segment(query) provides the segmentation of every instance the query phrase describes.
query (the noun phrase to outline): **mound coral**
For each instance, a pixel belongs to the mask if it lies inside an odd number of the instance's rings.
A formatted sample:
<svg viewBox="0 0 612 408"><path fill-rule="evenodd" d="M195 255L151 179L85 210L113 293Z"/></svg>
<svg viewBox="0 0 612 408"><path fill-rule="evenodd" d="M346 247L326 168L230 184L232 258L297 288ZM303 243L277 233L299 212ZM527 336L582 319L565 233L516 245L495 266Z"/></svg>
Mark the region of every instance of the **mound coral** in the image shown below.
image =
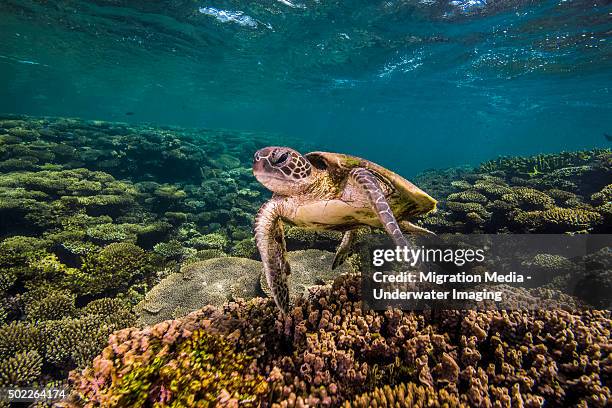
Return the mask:
<svg viewBox="0 0 612 408"><path fill-rule="evenodd" d="M170 274L148 292L144 300L137 305L136 310L141 324L153 324L164 320L183 316L206 305L221 305L228 301L240 298L250 299L269 294L261 262L250 259L224 256L223 257L185 263L178 273ZM293 251L288 254L288 261L293 269L288 282L291 294L307 293L309 288L332 281L335 277L352 271L347 262L335 270L330 269L334 253L311 249L302 251Z"/></svg>

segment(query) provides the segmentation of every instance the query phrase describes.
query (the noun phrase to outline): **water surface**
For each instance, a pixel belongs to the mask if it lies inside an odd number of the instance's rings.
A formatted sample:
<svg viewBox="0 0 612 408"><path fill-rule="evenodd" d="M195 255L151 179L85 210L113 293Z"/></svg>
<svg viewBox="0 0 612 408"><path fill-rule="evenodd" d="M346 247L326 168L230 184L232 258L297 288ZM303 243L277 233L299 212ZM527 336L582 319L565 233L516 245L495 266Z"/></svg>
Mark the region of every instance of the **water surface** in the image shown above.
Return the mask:
<svg viewBox="0 0 612 408"><path fill-rule="evenodd" d="M314 148L338 150L367 157L409 175L427 168L476 163L499 155L529 154L610 145L603 133L612 133L611 60L612 6L609 1L494 1L488 0L352 1L271 0L259 1L144 1L126 0L61 1L3 0L0 7L0 112L69 116L108 120L264 131L312 140Z"/></svg>

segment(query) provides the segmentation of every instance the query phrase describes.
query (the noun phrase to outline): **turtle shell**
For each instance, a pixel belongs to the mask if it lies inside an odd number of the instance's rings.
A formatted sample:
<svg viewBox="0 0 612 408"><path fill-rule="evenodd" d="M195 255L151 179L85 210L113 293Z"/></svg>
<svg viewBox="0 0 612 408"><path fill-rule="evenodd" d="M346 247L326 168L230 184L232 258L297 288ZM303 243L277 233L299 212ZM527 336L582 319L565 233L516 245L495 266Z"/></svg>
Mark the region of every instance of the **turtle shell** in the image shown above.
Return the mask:
<svg viewBox="0 0 612 408"><path fill-rule="evenodd" d="M346 179L353 168L365 168L372 172L375 176L385 183L398 194L401 200L405 200L410 213L403 215L412 216L423 215L435 210L437 201L412 183L399 175L373 162L357 157L340 153L320 152L312 152L305 155L312 165L318 169L327 171L334 182L340 185Z"/></svg>

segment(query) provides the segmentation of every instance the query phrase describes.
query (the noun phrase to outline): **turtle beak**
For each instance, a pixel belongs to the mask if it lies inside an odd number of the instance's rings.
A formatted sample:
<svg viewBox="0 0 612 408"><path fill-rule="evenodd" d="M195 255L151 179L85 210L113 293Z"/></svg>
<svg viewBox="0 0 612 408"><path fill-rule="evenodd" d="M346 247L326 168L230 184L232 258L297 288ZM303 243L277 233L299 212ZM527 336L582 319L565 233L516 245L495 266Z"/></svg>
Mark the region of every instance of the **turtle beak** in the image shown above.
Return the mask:
<svg viewBox="0 0 612 408"><path fill-rule="evenodd" d="M261 172L265 171L265 165L267 161L267 157L269 157L271 148L264 148L255 152L253 160L253 172L257 177L257 173L261 173Z"/></svg>
<svg viewBox="0 0 612 408"><path fill-rule="evenodd" d="M274 147L266 147L255 152L253 160L253 164L252 168L255 178L261 183L265 185L267 181L270 177L271 166L269 160L273 153Z"/></svg>

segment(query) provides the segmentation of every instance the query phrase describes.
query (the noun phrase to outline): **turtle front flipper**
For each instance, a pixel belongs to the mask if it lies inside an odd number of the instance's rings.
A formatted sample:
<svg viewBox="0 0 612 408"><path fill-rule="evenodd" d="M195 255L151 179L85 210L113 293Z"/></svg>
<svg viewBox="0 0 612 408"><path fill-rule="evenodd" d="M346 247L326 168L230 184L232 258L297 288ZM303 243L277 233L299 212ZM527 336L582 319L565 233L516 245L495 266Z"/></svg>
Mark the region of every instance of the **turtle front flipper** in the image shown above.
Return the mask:
<svg viewBox="0 0 612 408"><path fill-rule="evenodd" d="M278 199L272 199L262 205L256 216L254 229L256 242L262 261L267 283L273 296L274 301L284 315L288 314L289 307L289 295L287 278L290 273L290 267L286 259L286 246L284 236L283 225L280 218L283 210L282 200Z"/></svg>
<svg viewBox="0 0 612 408"><path fill-rule="evenodd" d="M391 237L396 245L402 247L408 246L408 242L402 233L397 221L375 176L368 170L364 168L355 168L350 171L349 178L365 192L368 198L370 206L376 214L384 229Z"/></svg>
<svg viewBox="0 0 612 408"><path fill-rule="evenodd" d="M343 264L346 259L350 256L351 252L351 248L356 232L355 230L350 230L344 233L342 240L336 252L332 265L332 271L338 267Z"/></svg>

